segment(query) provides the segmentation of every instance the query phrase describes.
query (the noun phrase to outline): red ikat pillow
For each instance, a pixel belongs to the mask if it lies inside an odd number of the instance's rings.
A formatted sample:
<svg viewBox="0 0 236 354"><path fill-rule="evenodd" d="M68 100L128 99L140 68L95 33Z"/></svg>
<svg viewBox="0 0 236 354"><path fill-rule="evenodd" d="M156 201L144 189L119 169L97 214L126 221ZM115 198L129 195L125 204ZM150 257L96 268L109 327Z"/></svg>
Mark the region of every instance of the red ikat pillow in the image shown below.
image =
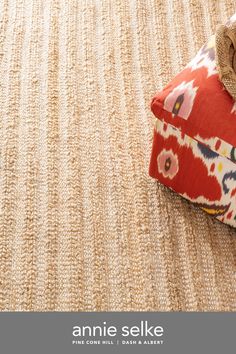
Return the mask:
<svg viewBox="0 0 236 354"><path fill-rule="evenodd" d="M160 92L156 94L151 103L151 109L155 116L155 123L152 149L149 170L149 175L178 193L221 221L236 227L236 104L219 79L215 59L215 39L213 35L208 42L202 47L190 63Z"/></svg>

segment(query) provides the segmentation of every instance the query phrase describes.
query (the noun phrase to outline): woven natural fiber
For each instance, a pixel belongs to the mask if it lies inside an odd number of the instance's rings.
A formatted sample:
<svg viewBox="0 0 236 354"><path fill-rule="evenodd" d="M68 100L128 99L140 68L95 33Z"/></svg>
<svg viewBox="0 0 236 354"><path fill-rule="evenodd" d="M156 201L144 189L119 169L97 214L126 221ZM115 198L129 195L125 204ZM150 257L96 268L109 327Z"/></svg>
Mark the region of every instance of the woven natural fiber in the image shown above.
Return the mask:
<svg viewBox="0 0 236 354"><path fill-rule="evenodd" d="M150 102L153 95L187 64L211 33L235 11L235 1L197 0L45 0L1 0L0 5L0 137L0 309L6 311L136 311L179 310L188 311L236 311L235 285L236 231L204 213L148 176L153 130Z"/></svg>
<svg viewBox="0 0 236 354"><path fill-rule="evenodd" d="M217 28L215 38L216 60L217 68L219 75L221 81L234 100L236 100L236 18L232 23L229 21L221 25Z"/></svg>

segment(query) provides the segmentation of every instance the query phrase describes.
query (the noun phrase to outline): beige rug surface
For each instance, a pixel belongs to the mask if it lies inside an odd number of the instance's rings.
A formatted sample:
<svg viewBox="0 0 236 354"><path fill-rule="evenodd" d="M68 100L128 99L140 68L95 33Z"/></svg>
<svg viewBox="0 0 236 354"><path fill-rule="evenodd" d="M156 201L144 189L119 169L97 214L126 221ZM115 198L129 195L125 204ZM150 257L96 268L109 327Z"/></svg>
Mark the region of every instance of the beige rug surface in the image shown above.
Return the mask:
<svg viewBox="0 0 236 354"><path fill-rule="evenodd" d="M196 208L158 183L148 175L153 130L150 103L152 96L168 82L190 60L219 23L223 22L236 11L235 1L197 0L65 0L0 0L0 311L159 311L236 311L236 230L222 224Z"/></svg>

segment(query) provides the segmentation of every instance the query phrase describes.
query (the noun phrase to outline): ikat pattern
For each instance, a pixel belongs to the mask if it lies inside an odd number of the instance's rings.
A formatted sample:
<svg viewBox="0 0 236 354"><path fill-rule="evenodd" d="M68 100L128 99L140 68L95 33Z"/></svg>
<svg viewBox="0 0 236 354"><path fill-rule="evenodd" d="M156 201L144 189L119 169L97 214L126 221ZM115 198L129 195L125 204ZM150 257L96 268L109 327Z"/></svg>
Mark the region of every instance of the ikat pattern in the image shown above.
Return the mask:
<svg viewBox="0 0 236 354"><path fill-rule="evenodd" d="M214 35L209 40L199 51L193 60L159 93L152 100L151 108L156 117L152 153L149 170L150 175L198 206L221 221L236 227L236 133L236 104L219 80L215 62Z"/></svg>

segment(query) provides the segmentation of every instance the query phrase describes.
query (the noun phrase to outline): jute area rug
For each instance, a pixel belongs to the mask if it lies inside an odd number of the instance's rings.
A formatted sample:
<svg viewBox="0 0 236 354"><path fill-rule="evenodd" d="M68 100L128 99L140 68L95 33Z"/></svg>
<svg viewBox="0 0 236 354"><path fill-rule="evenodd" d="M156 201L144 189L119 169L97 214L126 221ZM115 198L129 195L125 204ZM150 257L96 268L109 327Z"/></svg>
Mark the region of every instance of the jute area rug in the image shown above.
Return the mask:
<svg viewBox="0 0 236 354"><path fill-rule="evenodd" d="M153 132L150 101L155 92L163 87L194 55L210 34L214 33L216 26L235 12L235 1L197 0L66 0L1 0L0 8L0 310L9 311L126 311L232 311L236 310L235 284L236 231L213 219L164 187L148 176L148 169Z"/></svg>

